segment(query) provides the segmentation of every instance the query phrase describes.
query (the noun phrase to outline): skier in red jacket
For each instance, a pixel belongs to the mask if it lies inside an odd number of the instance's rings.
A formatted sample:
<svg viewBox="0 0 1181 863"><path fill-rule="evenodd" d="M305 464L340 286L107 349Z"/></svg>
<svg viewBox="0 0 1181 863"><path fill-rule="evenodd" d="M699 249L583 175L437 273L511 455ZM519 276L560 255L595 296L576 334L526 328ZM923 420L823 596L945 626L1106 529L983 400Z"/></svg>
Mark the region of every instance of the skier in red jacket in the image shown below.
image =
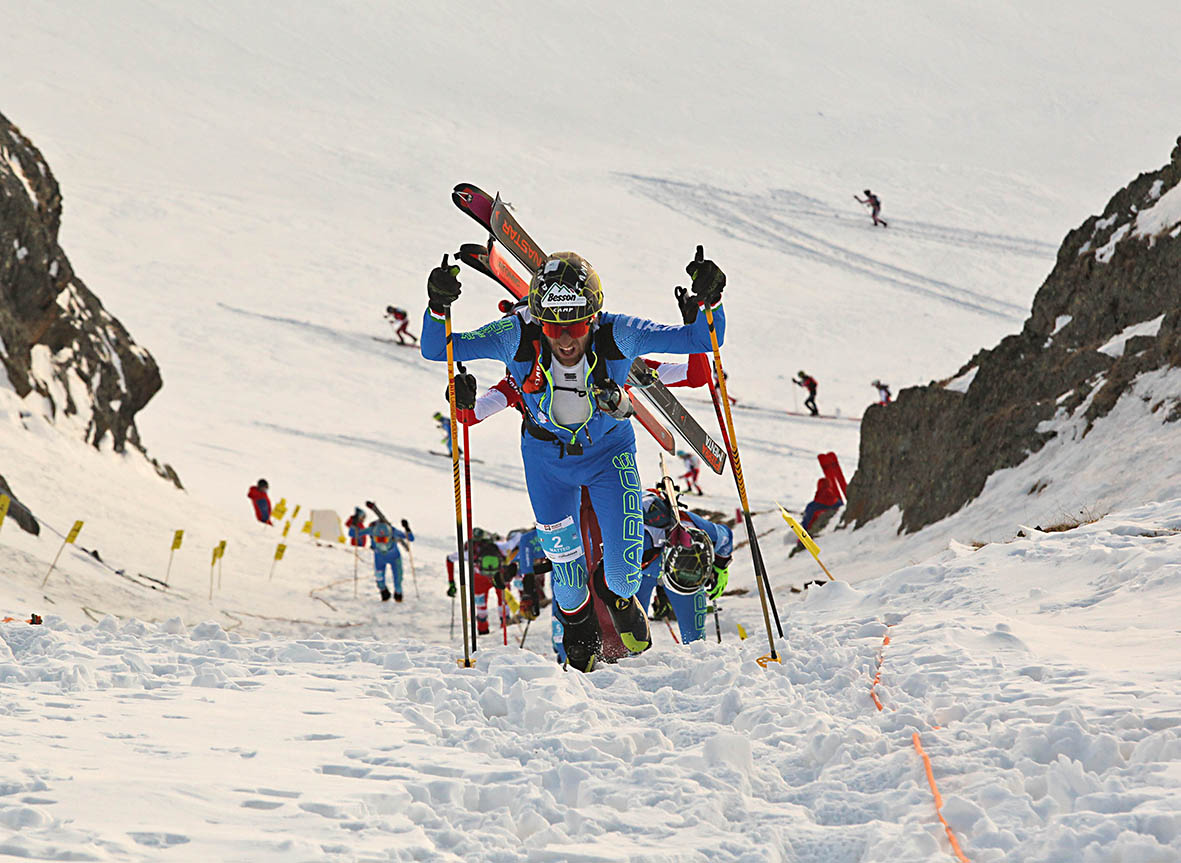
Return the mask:
<svg viewBox="0 0 1181 863"><path fill-rule="evenodd" d="M417 344L417 337L412 334L408 331L409 318L407 312L400 308L392 306L387 306L385 317L391 324L394 329L394 333L398 340L398 344L406 344L403 336L410 339L412 344Z"/></svg>
<svg viewBox="0 0 1181 863"><path fill-rule="evenodd" d="M256 485L251 487L248 492L248 497L252 503L257 521L266 524L272 524L271 517L272 509L268 494L269 485L266 479L259 479Z"/></svg>
<svg viewBox="0 0 1181 863"><path fill-rule="evenodd" d="M815 494L813 500L807 504L800 522L805 531L810 531L821 514L839 508L843 502L840 492L835 482L827 476L823 476L818 480ZM805 548L798 540L789 557Z"/></svg>

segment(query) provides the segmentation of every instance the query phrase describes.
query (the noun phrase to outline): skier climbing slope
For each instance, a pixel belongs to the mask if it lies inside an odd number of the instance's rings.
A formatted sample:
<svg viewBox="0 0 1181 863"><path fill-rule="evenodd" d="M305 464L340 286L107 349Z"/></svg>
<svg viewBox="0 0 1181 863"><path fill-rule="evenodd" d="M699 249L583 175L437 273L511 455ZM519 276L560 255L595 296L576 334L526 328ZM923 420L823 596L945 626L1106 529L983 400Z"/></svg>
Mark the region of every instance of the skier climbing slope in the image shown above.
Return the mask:
<svg viewBox="0 0 1181 863"><path fill-rule="evenodd" d="M581 488L587 486L602 530L605 580L615 598L610 612L627 649L639 653L651 645L647 619L633 596L639 590L643 533L634 432L629 421L632 409L622 387L635 358L646 353L698 353L711 350L709 330L704 314L692 325L669 326L603 311L603 292L597 272L576 253L564 252L549 255L530 283L528 300L531 322L515 316L498 319L476 330L452 335L456 360L487 358L502 360L515 380L521 382L524 421L521 448L527 485L543 550L553 565L555 599L564 623L564 642L569 663L584 671L593 669L601 636L591 603L579 515ZM445 357L444 311L461 293L457 266L448 266L446 254L428 278L428 308L423 317L422 355L439 362ZM720 302L726 275L699 250L686 269L693 279L694 301L714 308L719 340L724 338L725 318Z"/></svg>

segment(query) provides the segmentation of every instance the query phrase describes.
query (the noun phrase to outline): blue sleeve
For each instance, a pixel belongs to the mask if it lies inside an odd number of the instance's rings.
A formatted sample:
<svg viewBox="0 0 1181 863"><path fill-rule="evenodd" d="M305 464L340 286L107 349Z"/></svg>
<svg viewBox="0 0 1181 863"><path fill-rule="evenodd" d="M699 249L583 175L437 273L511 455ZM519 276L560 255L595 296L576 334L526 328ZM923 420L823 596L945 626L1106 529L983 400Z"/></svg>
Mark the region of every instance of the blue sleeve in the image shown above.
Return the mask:
<svg viewBox="0 0 1181 863"><path fill-rule="evenodd" d="M715 557L730 557L733 553L733 533L727 525L713 523L689 511L688 515L692 522L707 533L714 545Z"/></svg>
<svg viewBox="0 0 1181 863"><path fill-rule="evenodd" d="M396 528L391 528L392 532L392 540L411 542L414 540L413 533L411 532L407 534Z"/></svg>
<svg viewBox="0 0 1181 863"><path fill-rule="evenodd" d="M653 353L687 354L712 352L712 346L705 314L700 312L695 323L688 325L666 325L631 316L619 316L614 319L614 335L616 343L624 355L630 358ZM720 303L712 310L719 346L724 343L725 325L724 309Z"/></svg>
<svg viewBox="0 0 1181 863"><path fill-rule="evenodd" d="M461 361L484 358L498 359L507 364L516 353L519 342L520 319L513 315L490 322L474 331L452 332L454 360ZM421 355L428 360L443 361L446 357L446 330L443 318L436 316L428 307L424 314L421 341Z"/></svg>

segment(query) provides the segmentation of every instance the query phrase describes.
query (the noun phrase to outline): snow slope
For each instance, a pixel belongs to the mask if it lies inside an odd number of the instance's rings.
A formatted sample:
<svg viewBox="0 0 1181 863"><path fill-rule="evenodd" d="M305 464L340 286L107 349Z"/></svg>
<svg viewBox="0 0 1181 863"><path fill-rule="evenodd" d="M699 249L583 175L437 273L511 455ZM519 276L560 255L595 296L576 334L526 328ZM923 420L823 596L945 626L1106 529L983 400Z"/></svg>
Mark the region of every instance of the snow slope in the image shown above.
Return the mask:
<svg viewBox="0 0 1181 863"><path fill-rule="evenodd" d="M136 459L89 451L0 389L0 468L23 501L60 534L83 518L79 548L67 548L44 589L40 586L62 536L0 527L0 606L6 615L44 614L47 625L0 624L0 761L0 852L55 859L945 860L951 855L911 734L929 754L949 825L970 860L1179 860L1176 566L1181 519L1172 428L1152 405L1181 396L1178 372L1146 376L1084 439L1076 417L1055 418L1061 436L1020 467L998 473L964 512L906 538L890 513L862 531L821 537L825 562L843 582L797 596L786 591L819 572L808 557L791 558L772 501L802 509L819 476L815 453L835 449L851 476L859 447L855 422L786 416L798 367L819 377L824 412L859 415L878 377L898 387L951 375L975 350L1018 328L1063 236L1137 173L1165 160L1181 104L1168 28L1181 22L1173 4L1142 2L1109 9L1056 4L786 6L769 2L711 5L303 2L285 10L210 0L181 6L120 0L97 15L86 3L9 4L0 45L0 107L42 148L66 198L62 244L80 275L160 362L166 387L139 417L151 453L174 465L190 491L178 494ZM443 370L385 342L384 306L421 307L425 273L460 242L484 239L447 199L461 179L501 191L545 248L576 248L599 267L612 309L674 320L671 291L698 241L729 273L727 348L744 468L786 632L782 667L753 663L767 648L747 554L739 551L721 618L725 641L680 650L660 628L650 654L584 678L558 672L539 620L524 651L482 645L475 674L456 669L441 562L454 543L450 472L429 416L442 405ZM269 578L279 531L252 523L244 491L261 474L288 503L347 512L367 498L414 524L417 585L401 606L377 604L365 560L297 533ZM510 418L474 430L476 522L501 531L531 521ZM491 317L498 288L470 273L455 315L463 327ZM878 231L851 196L868 186L882 196L891 228ZM736 505L730 481L707 476L704 505L727 512ZM224 538L228 552L210 600L209 549ZM164 588L169 540L179 527L187 533ZM1102 516L1066 534L1030 528ZM643 440L640 461L650 482L656 449ZM706 420L710 405L691 393L684 398ZM484 362L475 371L490 384L501 370Z"/></svg>

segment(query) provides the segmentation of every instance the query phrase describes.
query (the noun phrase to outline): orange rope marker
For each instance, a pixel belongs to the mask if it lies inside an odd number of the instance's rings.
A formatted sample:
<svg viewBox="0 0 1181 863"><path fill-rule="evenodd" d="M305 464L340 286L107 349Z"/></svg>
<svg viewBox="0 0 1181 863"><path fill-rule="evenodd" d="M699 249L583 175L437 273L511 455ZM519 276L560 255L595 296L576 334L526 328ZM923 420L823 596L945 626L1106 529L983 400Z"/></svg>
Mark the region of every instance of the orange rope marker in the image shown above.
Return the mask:
<svg viewBox="0 0 1181 863"><path fill-rule="evenodd" d="M944 828L955 857L962 863L970 863L961 850L957 840L941 812L942 799L937 789L930 761L921 744L918 732L914 732L912 738L914 746L923 761L927 778L932 791L938 819Z"/></svg>
<svg viewBox="0 0 1181 863"><path fill-rule="evenodd" d="M885 647L889 645L890 641L888 632L884 638L882 648L878 654L877 670L871 686L871 698L879 711L884 709L882 704L876 692L876 687L880 681Z"/></svg>

